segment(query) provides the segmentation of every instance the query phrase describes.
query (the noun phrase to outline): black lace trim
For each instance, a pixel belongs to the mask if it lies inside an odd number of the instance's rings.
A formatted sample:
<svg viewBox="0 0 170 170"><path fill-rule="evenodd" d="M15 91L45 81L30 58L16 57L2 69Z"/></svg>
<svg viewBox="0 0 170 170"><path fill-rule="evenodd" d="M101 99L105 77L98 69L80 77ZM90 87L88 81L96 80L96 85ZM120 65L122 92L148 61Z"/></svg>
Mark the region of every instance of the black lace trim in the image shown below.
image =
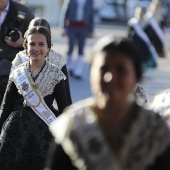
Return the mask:
<svg viewBox="0 0 170 170"><path fill-rule="evenodd" d="M46 60L45 60L43 65L38 74L34 77L32 75L30 67L30 62L28 62L28 71L29 71L34 82L35 82L35 81L38 77L39 75L42 71L46 64Z"/></svg>

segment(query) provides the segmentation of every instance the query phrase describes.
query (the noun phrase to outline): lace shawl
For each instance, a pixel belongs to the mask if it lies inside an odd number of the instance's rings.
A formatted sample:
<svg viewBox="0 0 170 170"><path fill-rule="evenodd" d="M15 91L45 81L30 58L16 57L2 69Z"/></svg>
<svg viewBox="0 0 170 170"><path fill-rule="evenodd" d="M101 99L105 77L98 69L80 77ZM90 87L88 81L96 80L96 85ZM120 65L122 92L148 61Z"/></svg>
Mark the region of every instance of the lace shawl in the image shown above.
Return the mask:
<svg viewBox="0 0 170 170"><path fill-rule="evenodd" d="M137 120L133 122L130 133L127 134L124 140L124 145L122 149L121 156L121 161L123 164L123 169L136 170L142 170L146 169L149 165L152 165L157 157L161 155L170 144L170 133L168 127L161 117L155 113L145 109L141 108L140 114L137 118Z"/></svg>
<svg viewBox="0 0 170 170"><path fill-rule="evenodd" d="M118 161L122 166L121 170L144 170L149 166L153 164L157 157L161 155L170 144L170 133L168 127L165 122L161 118L160 116L153 112L145 109L139 106L138 109L138 116L133 119L130 126L130 131L123 133L123 141L120 152L118 157ZM55 138L56 142L59 143L63 141L62 138L68 138L69 140L70 131L74 131L75 125L70 123L73 115L76 114L83 113L86 109L86 111L90 110L89 114L94 112L90 108L89 103L95 104L87 99L74 104L66 110L66 112L51 125L50 129ZM63 129L62 134L60 131L61 127ZM68 148L68 152L72 152L69 150ZM82 118L83 120L83 115ZM77 140L79 139L74 139Z"/></svg>
<svg viewBox="0 0 170 170"><path fill-rule="evenodd" d="M66 60L65 60L64 56L63 56L60 54L51 49L49 53L49 55L50 56L46 57L46 60L50 63L54 64L58 69L62 69L62 67L66 64ZM13 69L17 67L21 64L29 60L29 57L27 55L25 50L24 50L22 51L21 51L17 54L15 58L12 62L12 69Z"/></svg>
<svg viewBox="0 0 170 170"><path fill-rule="evenodd" d="M46 64L42 70L39 74L35 81L33 81L31 74L31 72L29 70L29 63L27 62L23 64L19 66L19 67L23 65L26 69L29 80L33 87L37 87L39 88L34 88L39 92L40 92L41 97L43 98L48 95L52 94L54 90L54 88L61 80L66 79L66 77L60 69L59 69L54 65L48 62L46 62ZM12 71L10 77L12 80L16 85L18 89L19 94L21 94L21 90L20 92L19 88L16 83L12 73L13 73Z"/></svg>

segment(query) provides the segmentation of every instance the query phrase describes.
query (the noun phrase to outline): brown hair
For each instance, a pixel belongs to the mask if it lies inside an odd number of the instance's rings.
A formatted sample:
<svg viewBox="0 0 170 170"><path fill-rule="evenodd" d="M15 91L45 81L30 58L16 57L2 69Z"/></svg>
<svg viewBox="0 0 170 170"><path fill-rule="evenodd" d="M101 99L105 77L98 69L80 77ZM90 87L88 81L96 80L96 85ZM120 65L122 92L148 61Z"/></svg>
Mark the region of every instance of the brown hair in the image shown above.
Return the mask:
<svg viewBox="0 0 170 170"><path fill-rule="evenodd" d="M48 48L51 48L52 43L51 42L51 35L47 29L45 27L41 26L36 26L38 27L33 27L27 30L24 36L24 41L23 45L24 49L27 49L27 45L28 41L27 40L28 36L32 34L39 33L45 36L47 41L47 44Z"/></svg>
<svg viewBox="0 0 170 170"><path fill-rule="evenodd" d="M37 18L39 17L32 19L29 25L28 29L33 28L31 27L41 26L45 27L49 32L51 35L51 30L50 25L47 20L46 20L42 18Z"/></svg>

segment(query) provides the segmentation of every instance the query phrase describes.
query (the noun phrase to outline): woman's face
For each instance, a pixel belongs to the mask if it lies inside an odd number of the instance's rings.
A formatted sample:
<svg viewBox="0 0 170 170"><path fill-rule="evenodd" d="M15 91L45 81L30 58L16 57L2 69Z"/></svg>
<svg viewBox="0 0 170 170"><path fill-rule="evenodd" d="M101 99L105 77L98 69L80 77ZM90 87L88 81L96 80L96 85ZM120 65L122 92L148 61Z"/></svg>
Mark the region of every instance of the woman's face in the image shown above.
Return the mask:
<svg viewBox="0 0 170 170"><path fill-rule="evenodd" d="M47 41L46 37L42 34L38 33L36 33L28 35L27 40L27 53L31 60L36 61L40 61L44 60L44 59L46 55L49 50L47 43Z"/></svg>
<svg viewBox="0 0 170 170"><path fill-rule="evenodd" d="M112 103L113 102L118 104L118 105L127 100L129 94L133 93L134 88L137 80L136 79L135 71L133 65L130 60L125 56L122 54L115 54L112 56L114 54L109 53L101 53L96 55L104 55L102 56L95 57L91 70L91 83L92 91L96 97L102 95L107 97L103 97Z"/></svg>

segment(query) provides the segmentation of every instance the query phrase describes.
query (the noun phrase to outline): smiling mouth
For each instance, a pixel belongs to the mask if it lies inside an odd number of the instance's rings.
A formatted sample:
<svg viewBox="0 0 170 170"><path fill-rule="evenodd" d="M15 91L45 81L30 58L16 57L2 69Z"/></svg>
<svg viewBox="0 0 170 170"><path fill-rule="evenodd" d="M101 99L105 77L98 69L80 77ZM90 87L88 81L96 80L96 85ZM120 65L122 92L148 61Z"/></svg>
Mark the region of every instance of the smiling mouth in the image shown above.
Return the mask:
<svg viewBox="0 0 170 170"><path fill-rule="evenodd" d="M36 57L40 55L40 53L33 53L33 57L34 55Z"/></svg>

